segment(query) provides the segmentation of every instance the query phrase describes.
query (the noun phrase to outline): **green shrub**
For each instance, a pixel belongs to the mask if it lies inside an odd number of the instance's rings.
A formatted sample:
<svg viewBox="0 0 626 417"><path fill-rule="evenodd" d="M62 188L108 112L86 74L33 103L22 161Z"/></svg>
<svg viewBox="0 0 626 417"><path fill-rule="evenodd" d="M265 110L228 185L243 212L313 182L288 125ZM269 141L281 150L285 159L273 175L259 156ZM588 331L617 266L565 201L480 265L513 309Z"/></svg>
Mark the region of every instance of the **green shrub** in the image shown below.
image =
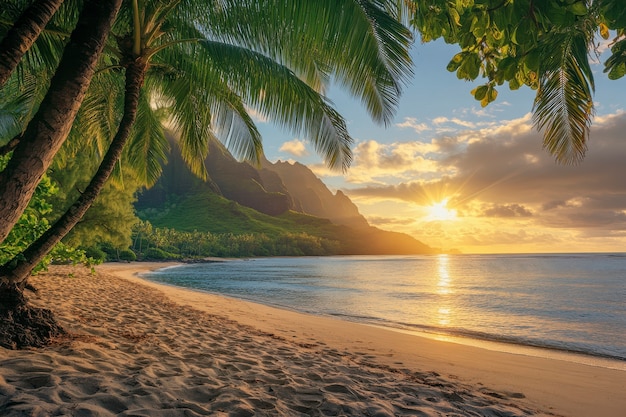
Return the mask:
<svg viewBox="0 0 626 417"><path fill-rule="evenodd" d="M150 248L144 253L144 258L148 260L164 260L171 259L174 257L173 255L168 253L161 249L157 248Z"/></svg>
<svg viewBox="0 0 626 417"><path fill-rule="evenodd" d="M106 259L112 261L117 261L118 259L118 250L109 242L103 242L99 245L99 249L103 251L106 255Z"/></svg>
<svg viewBox="0 0 626 417"><path fill-rule="evenodd" d="M135 253L132 250L128 249L124 249L119 252L119 260L122 261L127 261L129 262L136 261L137 258Z"/></svg>
<svg viewBox="0 0 626 417"><path fill-rule="evenodd" d="M86 248L82 248L87 258L91 258L97 263L101 263L107 260L107 255L104 251L97 247L90 247Z"/></svg>
<svg viewBox="0 0 626 417"><path fill-rule="evenodd" d="M170 245L171 246L166 246L164 249L165 252L172 254L180 254L180 249L174 246Z"/></svg>

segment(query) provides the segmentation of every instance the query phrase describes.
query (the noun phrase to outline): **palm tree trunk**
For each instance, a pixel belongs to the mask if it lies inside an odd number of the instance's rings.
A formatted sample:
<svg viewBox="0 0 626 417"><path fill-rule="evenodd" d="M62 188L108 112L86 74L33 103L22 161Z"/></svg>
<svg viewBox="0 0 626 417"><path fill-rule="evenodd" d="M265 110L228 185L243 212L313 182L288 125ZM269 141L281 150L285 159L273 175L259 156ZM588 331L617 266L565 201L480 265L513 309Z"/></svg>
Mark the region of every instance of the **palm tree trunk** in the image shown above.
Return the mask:
<svg viewBox="0 0 626 417"><path fill-rule="evenodd" d="M43 175L66 138L94 74L97 62L116 16L123 0L86 0L77 25L71 36L59 66L53 78L49 89L36 114L27 127L24 135L15 149L12 157L4 171L0 175L0 243L4 240L25 209Z"/></svg>
<svg viewBox="0 0 626 417"><path fill-rule="evenodd" d="M0 43L0 87L2 87L18 64L25 53L29 50L51 18L63 2L63 0L38 0L29 6L21 15Z"/></svg>
<svg viewBox="0 0 626 417"><path fill-rule="evenodd" d="M131 63L126 71L126 80L124 104L124 112L118 130L109 147L96 173L89 184L81 195L76 201L43 235L34 242L23 252L11 261L0 267L0 279L6 280L12 284L18 284L26 281L35 267L50 251L80 220L95 200L108 180L121 156L130 135L136 116L140 92L143 84L147 66L143 61L138 60Z"/></svg>
<svg viewBox="0 0 626 417"><path fill-rule="evenodd" d="M0 241L4 240L26 207L37 185L59 148L65 140L92 78L97 62L116 16L123 0L86 0L84 8L47 93L36 115L29 124L8 165L0 175L0 218L4 219L0 224ZM30 307L23 294L27 278L32 269L18 277L4 265L0 272L0 347L19 348L44 345L53 337L64 333L50 310Z"/></svg>

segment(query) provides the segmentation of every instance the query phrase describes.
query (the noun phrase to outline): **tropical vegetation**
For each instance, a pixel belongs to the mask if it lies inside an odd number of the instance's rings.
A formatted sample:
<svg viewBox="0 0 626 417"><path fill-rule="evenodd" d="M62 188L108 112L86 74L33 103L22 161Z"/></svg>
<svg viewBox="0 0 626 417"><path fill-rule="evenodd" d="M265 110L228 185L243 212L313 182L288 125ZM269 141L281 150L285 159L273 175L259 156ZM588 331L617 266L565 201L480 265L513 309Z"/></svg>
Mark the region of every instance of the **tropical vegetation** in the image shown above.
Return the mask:
<svg viewBox="0 0 626 417"><path fill-rule="evenodd" d="M316 256L335 255L341 253L339 241L308 234L304 232L296 232L285 229L279 233L269 234L261 232L235 233L213 233L206 231L202 232L195 230L189 232L166 228L157 228L147 221L142 221L133 228L132 255L122 251L111 252L107 247L102 248L106 259L121 260L126 257L143 260L173 260L202 261L211 257L229 257L233 258L263 256Z"/></svg>
<svg viewBox="0 0 626 417"><path fill-rule="evenodd" d="M132 223L137 222L131 205L138 187L154 185L167 151L164 130L173 129L186 164L200 177L205 176L203 164L209 138L219 138L238 156L256 162L262 153L261 140L252 115L256 114L309 139L331 168L347 169L351 160L351 139L344 120L324 94L331 84L343 87L360 100L376 122L390 123L404 83L411 73L408 50L412 33L399 21L406 19L425 42L441 38L460 47L447 68L463 80L487 79L471 93L484 106L495 100L500 86L516 89L524 85L536 90L534 124L544 135L544 145L560 162L575 163L585 155L594 113L594 79L590 63L605 44L612 50L604 68L610 79L622 78L626 72L626 12L620 0L320 0L314 1L256 0L6 0L0 10L0 154L3 158L0 185L0 318L18 317L9 311L27 311L23 294L30 273L50 261L55 250L66 259L101 259L98 247L111 246L119 254L130 244ZM73 249L72 242L88 249L87 253ZM8 344L28 343L18 337Z"/></svg>
<svg viewBox="0 0 626 417"><path fill-rule="evenodd" d="M533 109L534 126L544 133L544 147L561 163L577 163L583 158L587 149L590 128L594 114L594 77L590 64L607 44L612 53L604 63L609 79L618 79L626 75L626 8L621 0L553 0L545 1L523 0L413 0L412 26L419 32L424 43L442 38L445 42L458 45L461 50L453 56L447 68L463 80L487 79L486 83L473 89L471 93L484 106L497 99L498 87L506 83L513 91L525 85L537 91Z"/></svg>
<svg viewBox="0 0 626 417"><path fill-rule="evenodd" d="M396 18L397 5L390 1L353 0L308 2L272 1L227 1L197 2L190 0L95 0L55 2L13 0L3 11L0 36L7 41L2 52L20 64L7 69L12 75L3 77L3 151L10 157L0 176L0 238L3 242L23 214L48 168L71 165L75 156L83 152L95 155L87 166L92 173L90 180L47 230L0 268L0 299L4 306L23 299L22 293L31 272L86 213L116 170L147 186L155 181L163 157L165 125L176 131L184 159L199 177L204 175L203 163L209 138L219 137L239 156L256 162L261 154L260 138L249 109L284 127L308 137L332 168L346 169L351 160L351 140L344 121L323 93L332 80L359 98L376 121L390 122L403 83L410 74L409 44L412 34Z"/></svg>

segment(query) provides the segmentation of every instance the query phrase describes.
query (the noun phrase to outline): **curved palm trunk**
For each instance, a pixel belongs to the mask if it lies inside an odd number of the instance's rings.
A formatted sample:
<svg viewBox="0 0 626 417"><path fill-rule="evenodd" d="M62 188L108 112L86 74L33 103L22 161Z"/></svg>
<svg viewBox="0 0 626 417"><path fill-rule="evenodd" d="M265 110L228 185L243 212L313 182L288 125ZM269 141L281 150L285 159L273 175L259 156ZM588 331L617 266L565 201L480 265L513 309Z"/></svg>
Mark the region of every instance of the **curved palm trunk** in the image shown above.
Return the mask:
<svg viewBox="0 0 626 417"><path fill-rule="evenodd" d="M7 280L10 284L18 285L26 280L37 265L50 251L80 220L95 200L113 171L129 138L136 116L140 92L146 72L147 65L141 61L135 61L129 65L126 71L126 81L124 105L124 113L116 134L96 173L87 187L77 200L46 232L17 257L0 268L0 279Z"/></svg>
<svg viewBox="0 0 626 417"><path fill-rule="evenodd" d="M5 170L0 175L0 242L4 240L25 209L43 175L66 138L94 74L97 62L116 16L123 0L87 0L82 11L76 28L73 32L47 93L36 114L29 124Z"/></svg>
<svg viewBox="0 0 626 417"><path fill-rule="evenodd" d="M63 0L38 0L29 6L21 15L0 43L0 87L7 81L13 71L17 66L25 53L29 50L51 18L63 2Z"/></svg>
<svg viewBox="0 0 626 417"><path fill-rule="evenodd" d="M3 241L24 210L43 174L49 166L54 156L66 138L94 73L96 64L121 4L122 0L87 0L63 57L39 110L29 125L6 168L0 175L0 225L0 241ZM19 348L48 344L51 338L64 333L50 310L29 307L23 293L26 286L25 276L18 278L15 274L6 274L9 270L5 265L0 272L0 347ZM19 261L15 266L20 267Z"/></svg>

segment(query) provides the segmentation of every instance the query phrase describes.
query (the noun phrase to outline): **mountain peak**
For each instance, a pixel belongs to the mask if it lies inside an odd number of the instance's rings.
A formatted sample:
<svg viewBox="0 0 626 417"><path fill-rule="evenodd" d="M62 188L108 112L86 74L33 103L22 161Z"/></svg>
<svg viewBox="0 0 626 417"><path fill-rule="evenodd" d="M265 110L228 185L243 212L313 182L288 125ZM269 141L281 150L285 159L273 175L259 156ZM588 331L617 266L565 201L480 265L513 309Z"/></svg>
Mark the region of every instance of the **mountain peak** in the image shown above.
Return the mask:
<svg viewBox="0 0 626 417"><path fill-rule="evenodd" d="M333 194L322 181L306 166L298 162L278 161L273 163L262 157L260 167L256 168L245 162L238 162L221 143L211 142L205 164L208 174L208 181L204 182L193 176L184 163L174 139L170 138L172 145L168 164L164 166L162 176L153 188L145 191L138 196L137 209L170 210L166 207L184 207L187 202L196 208L203 198L209 208L210 195L222 197L263 214L280 218L298 216L301 223L310 223L314 218L316 222L328 222L341 237L343 249L338 253L349 254L385 254L432 253L433 249L405 234L388 232L372 227L359 212L357 207L343 191L339 190ZM182 215L186 222L185 228L193 230L203 220ZM238 215L236 222L242 222L244 215L230 206L229 211ZM250 224L251 229L258 226ZM172 205L172 201L181 203Z"/></svg>

